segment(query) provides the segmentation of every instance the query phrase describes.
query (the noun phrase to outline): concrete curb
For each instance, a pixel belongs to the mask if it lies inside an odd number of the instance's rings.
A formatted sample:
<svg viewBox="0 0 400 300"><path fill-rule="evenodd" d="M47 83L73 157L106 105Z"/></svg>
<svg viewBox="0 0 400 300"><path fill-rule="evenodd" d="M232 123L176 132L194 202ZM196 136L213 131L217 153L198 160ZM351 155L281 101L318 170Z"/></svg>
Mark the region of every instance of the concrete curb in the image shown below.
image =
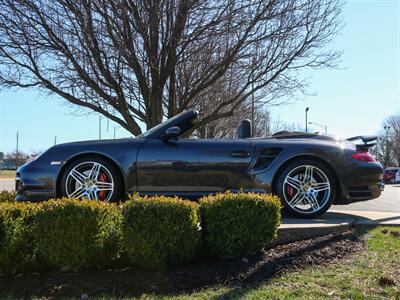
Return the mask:
<svg viewBox="0 0 400 300"><path fill-rule="evenodd" d="M386 226L400 226L400 212L382 212L360 211L339 211L333 210L328 212L319 218L315 219L297 219L288 217L284 217L281 225L278 231L278 237L274 244L275 245L288 243L300 240L313 238L334 233L339 233L347 231L353 228L366 226L373 227L381 225Z"/></svg>

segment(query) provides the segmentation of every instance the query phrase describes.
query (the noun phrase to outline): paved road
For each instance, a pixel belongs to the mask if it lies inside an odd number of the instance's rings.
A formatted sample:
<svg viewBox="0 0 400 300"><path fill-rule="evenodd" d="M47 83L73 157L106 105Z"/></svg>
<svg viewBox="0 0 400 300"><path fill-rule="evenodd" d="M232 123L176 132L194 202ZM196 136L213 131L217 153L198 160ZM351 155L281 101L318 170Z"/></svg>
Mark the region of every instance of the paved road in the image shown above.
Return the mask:
<svg viewBox="0 0 400 300"><path fill-rule="evenodd" d="M354 203L349 205L336 205L332 207L333 210L348 211L370 211L393 212L400 212L400 184L396 184L394 185L386 185L385 190L379 198L367 201ZM0 190L14 190L14 181L0 179Z"/></svg>
<svg viewBox="0 0 400 300"><path fill-rule="evenodd" d="M331 208L335 210L348 211L368 211L391 212L400 212L400 184L395 184L393 185L386 185L384 190L382 194L379 198L367 201L359 202L348 205L336 205Z"/></svg>
<svg viewBox="0 0 400 300"><path fill-rule="evenodd" d="M6 190L9 191L14 190L15 186L15 184L14 180L6 180L2 178L0 178L0 191Z"/></svg>

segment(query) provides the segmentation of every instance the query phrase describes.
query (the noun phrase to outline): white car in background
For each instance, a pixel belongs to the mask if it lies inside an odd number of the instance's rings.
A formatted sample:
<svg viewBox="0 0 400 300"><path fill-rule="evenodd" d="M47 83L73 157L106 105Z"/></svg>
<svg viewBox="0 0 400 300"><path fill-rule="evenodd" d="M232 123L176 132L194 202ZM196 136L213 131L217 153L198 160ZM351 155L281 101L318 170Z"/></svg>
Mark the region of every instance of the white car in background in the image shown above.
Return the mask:
<svg viewBox="0 0 400 300"><path fill-rule="evenodd" d="M395 181L396 183L400 183L400 170L396 173L396 177Z"/></svg>

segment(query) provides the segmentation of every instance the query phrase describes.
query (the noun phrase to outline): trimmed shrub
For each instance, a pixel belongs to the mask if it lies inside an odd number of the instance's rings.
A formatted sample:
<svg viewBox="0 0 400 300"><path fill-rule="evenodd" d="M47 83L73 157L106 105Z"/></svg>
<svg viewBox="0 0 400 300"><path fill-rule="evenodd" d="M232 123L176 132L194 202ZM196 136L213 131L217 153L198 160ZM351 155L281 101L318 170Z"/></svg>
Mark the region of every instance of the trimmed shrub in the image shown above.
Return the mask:
<svg viewBox="0 0 400 300"><path fill-rule="evenodd" d="M51 266L57 267L66 270L76 270L87 268L105 266L111 265L119 256L121 249L121 213L117 206L108 203L84 200L67 199L54 200L44 203L42 209L37 216L37 224L36 241L40 258Z"/></svg>
<svg viewBox="0 0 400 300"><path fill-rule="evenodd" d="M16 197L16 192L14 191L11 192L7 191L3 190L5 191L0 191L0 203L3 202L14 202Z"/></svg>
<svg viewBox="0 0 400 300"><path fill-rule="evenodd" d="M200 211L202 226L203 241L205 250L208 255L215 257L233 258L248 253L260 250L277 236L277 230L281 220L280 209L281 211L281 204L279 198L275 196L252 193L232 193L228 192L226 193L205 197L200 200Z"/></svg>
<svg viewBox="0 0 400 300"><path fill-rule="evenodd" d="M182 200L178 198L173 198L161 196L146 197L142 198L137 196L132 196L128 202L123 205L123 225L122 227L124 243L129 258L132 264L148 268L159 268L182 263L188 261L196 256L199 244L200 233L199 228L198 207L197 203Z"/></svg>
<svg viewBox="0 0 400 300"><path fill-rule="evenodd" d="M34 238L34 234L36 229L35 222L36 215L40 209L40 205L28 203L0 203L0 272L3 274L14 274L20 272L33 270L36 266L36 251Z"/></svg>

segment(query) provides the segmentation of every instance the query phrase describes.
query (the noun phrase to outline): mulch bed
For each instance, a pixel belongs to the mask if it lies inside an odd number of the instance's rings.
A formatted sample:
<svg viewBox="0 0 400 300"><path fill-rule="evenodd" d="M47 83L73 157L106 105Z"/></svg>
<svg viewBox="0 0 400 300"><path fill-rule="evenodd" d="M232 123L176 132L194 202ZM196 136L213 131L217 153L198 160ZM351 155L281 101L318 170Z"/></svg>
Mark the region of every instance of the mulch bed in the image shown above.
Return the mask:
<svg viewBox="0 0 400 300"><path fill-rule="evenodd" d="M95 270L76 273L64 272L52 272L41 274L23 275L12 277L0 277L0 296L29 297L55 297L106 296L139 296L145 293L149 294L168 295L194 292L205 288L226 286L242 288L251 285L256 285L273 277L283 270L291 270L302 269L314 265L321 265L329 263L348 257L353 253L358 252L364 248L363 239L351 231L343 233L327 235L327 236L280 245L253 255L234 260L203 261L193 262L188 265L162 271L150 271L130 269L108 270Z"/></svg>

